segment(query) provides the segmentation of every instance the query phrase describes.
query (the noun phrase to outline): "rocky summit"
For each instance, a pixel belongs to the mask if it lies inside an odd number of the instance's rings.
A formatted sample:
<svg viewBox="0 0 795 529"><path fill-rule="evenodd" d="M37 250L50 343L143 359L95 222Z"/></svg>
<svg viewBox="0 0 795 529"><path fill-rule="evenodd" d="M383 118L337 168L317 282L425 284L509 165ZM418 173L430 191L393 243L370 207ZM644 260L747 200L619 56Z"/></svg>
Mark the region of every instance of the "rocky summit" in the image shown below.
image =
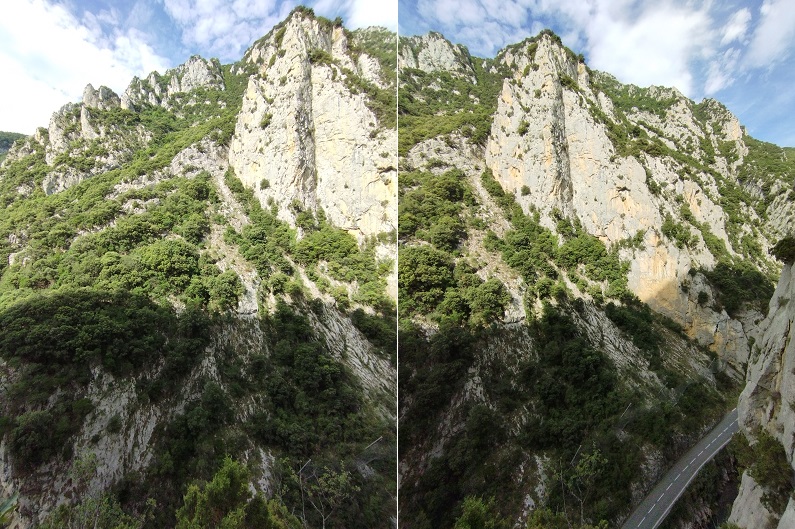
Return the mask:
<svg viewBox="0 0 795 529"><path fill-rule="evenodd" d="M0 327L0 498L17 497L11 527L106 527L258 527L388 527L395 522L395 395L396 205L395 34L377 27L352 31L298 7L231 65L196 56L174 69L133 79L123 94L87 85L81 102L65 104L35 135L17 140L0 164Z"/></svg>

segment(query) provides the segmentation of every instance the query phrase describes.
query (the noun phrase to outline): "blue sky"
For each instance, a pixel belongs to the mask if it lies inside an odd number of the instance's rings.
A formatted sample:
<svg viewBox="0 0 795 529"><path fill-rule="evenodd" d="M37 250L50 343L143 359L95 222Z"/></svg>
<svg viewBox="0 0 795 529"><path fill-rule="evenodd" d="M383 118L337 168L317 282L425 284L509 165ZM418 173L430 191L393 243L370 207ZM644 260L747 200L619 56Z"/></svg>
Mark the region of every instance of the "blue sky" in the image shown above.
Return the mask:
<svg viewBox="0 0 795 529"><path fill-rule="evenodd" d="M303 2L292 0L14 0L4 3L0 26L0 70L4 73L0 86L0 130L31 134L38 126L47 126L51 115L66 103L80 101L85 84L106 85L121 95L133 76L145 76L153 70L163 71L182 63L193 54L218 58L224 63L237 61L249 46L287 16L291 9L301 3L313 8L317 14L331 18L341 16L350 29L375 25L397 30L397 1L376 2L368 0L310 0Z"/></svg>
<svg viewBox="0 0 795 529"><path fill-rule="evenodd" d="M399 34L404 35L422 34L432 30L442 33L451 41L466 45L473 55L492 58L500 48L536 34L545 27L552 28L575 53L583 53L592 68L609 72L624 82L644 86L654 85L674 86L696 102L708 96L721 101L736 115L752 136L784 146L795 146L795 0L399 0Z"/></svg>

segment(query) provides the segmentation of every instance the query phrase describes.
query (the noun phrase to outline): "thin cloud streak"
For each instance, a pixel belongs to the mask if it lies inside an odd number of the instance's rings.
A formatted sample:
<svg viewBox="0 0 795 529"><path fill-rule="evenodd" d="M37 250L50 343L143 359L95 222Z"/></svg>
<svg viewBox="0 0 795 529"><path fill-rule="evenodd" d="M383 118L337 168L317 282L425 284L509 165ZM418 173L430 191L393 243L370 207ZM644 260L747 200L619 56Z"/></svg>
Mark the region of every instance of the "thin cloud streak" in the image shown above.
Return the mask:
<svg viewBox="0 0 795 529"><path fill-rule="evenodd" d="M724 33L721 41L721 45L728 45L735 41L743 41L746 35L751 18L751 13L749 9L744 8L737 11L730 19L724 29Z"/></svg>
<svg viewBox="0 0 795 529"><path fill-rule="evenodd" d="M791 51L795 41L795 3L791 0L766 0L760 8L761 20L754 33L748 52L744 66L748 68L769 68L784 61L791 56Z"/></svg>

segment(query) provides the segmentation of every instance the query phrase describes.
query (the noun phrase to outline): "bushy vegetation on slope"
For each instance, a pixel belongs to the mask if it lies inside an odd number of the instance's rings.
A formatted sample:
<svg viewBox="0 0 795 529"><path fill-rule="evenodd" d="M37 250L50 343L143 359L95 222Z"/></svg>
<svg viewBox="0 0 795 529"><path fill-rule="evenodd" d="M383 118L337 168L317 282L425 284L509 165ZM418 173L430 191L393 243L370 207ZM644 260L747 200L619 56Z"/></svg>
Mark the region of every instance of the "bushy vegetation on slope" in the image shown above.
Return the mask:
<svg viewBox="0 0 795 529"><path fill-rule="evenodd" d="M580 333L567 311L576 310L577 302L556 308L547 302L542 317L529 324L530 337L537 347L515 359L510 366L498 358L487 360L480 355L492 342L504 345L512 339L510 332L496 328L478 330L443 325L435 335L426 338L415 328L404 324L400 337L400 404L402 411L399 445L402 459L415 447L426 442L463 387L469 371L476 365L482 378L484 404L466 403L462 412L466 421L452 433L443 453L431 460L414 487L402 497L403 508L420 514L407 523L416 528L453 526L458 506L467 496L498 497L503 514L520 512L525 493L517 481L518 469L528 463L528 454L542 455L555 464L547 465L547 506L574 521L583 513L582 523L617 519L631 503L631 483L640 476L642 457L639 447L652 444L671 457L681 449L674 441L675 432L687 433L722 402L717 394L700 384L685 384L675 373L660 369L670 385L682 391L677 401L664 400L650 405L637 405L645 399L619 382L616 368L601 349ZM623 419L630 403L631 413Z"/></svg>
<svg viewBox="0 0 795 529"><path fill-rule="evenodd" d="M9 150L16 140L24 137L24 135L19 133L9 132L0 131L0 161L1 163L6 153Z"/></svg>
<svg viewBox="0 0 795 529"><path fill-rule="evenodd" d="M671 368L669 343L688 344L678 324L653 312L628 290L628 264L619 258L620 249L642 245L643 231L612 247L586 232L577 220L553 211L550 230L533 208L526 214L487 169L478 182L489 196L480 200L461 171L440 172L450 161L433 159L426 163L431 172L405 171L400 174L399 261L400 309L400 455L411 481L401 490L401 511L413 514L400 520L409 527L500 527L526 512L526 500L543 466L545 492L528 520L529 527L604 527L618 522L632 504L631 483L640 481L645 454L656 449L669 461L686 449L686 438L722 412L725 402L721 394L731 383L718 374L718 389ZM401 110L410 117L399 125L408 129L401 154L426 138L462 129L465 136L475 130L466 122L474 113L455 113L454 103L466 109L466 92L451 75L407 70L406 97L401 92ZM509 268L519 276L528 321L502 325L511 292L476 324L465 284L468 270L484 281L484 259L491 259L489 270ZM647 387L624 380L606 352L607 343L588 337L578 323L600 313L646 358L648 371L665 385L650 396ZM676 151L627 119L614 122L603 116L610 124L617 156L665 155ZM664 235L686 247L701 233L711 251L726 256L729 251L701 226L678 223L672 218ZM642 110L663 116L675 101L659 101L640 90ZM411 114L426 98L432 108L426 123ZM623 95L627 109L638 106L637 92L627 89ZM485 219L503 214L493 230ZM482 209L493 202L498 207L481 216ZM490 128L492 109L481 125ZM468 253L471 247L479 253L477 259ZM572 79L568 88L580 90Z"/></svg>
<svg viewBox="0 0 795 529"><path fill-rule="evenodd" d="M502 283L496 278L481 279L477 274L477 269L465 259L460 258L460 246L466 236L466 219L472 216L471 207L476 205L463 171L452 169L440 175L420 172L403 173L400 177L399 234L402 243L399 252L399 292L401 317L408 318L415 314L422 314L436 321L460 325L486 326L502 319L510 296Z"/></svg>
<svg viewBox="0 0 795 529"><path fill-rule="evenodd" d="M605 298L621 299L633 297L627 286L628 264L620 261L617 247L610 250L596 237L585 232L578 220L572 221L555 211L556 229L562 240L549 229L541 226L539 214L526 215L515 201L514 197L506 193L488 169L481 176L482 185L502 209L513 228L500 240L493 232L487 234L486 242L487 248L500 251L505 262L520 273L526 284L526 301L531 305L536 298L558 297L565 294L567 288L559 272L564 271L583 293L588 293L599 303Z"/></svg>
<svg viewBox="0 0 795 529"><path fill-rule="evenodd" d="M90 511L107 514L96 527L211 527L202 510L208 490L228 487L229 505L217 506L227 527L297 526L378 527L394 514L395 427L383 415L391 404L369 400L355 375L335 355L311 321L332 318L329 308L302 285L300 269L344 311L359 303L349 318L373 344L394 360L394 304L385 294L385 277L393 264L376 260L373 240L361 249L352 235L327 223L320 212L296 211L303 237L259 204L231 173L225 180L250 221L240 233L230 227L215 178L191 165L173 177L167 173L175 155L191 146L200 153L230 143L250 71L237 75L226 65L224 90L201 88L171 97L171 110L143 103L138 109L90 109L92 123L106 131L104 139L72 141L49 167L41 145L28 139L31 153L8 164L0 173L0 319L6 332L0 342L0 355L10 371L0 417L0 432L14 458L14 475L24 480L47 468L56 471L92 454L72 453L76 446L93 454L133 434L152 455L151 463L95 497L83 488L46 523L55 528ZM218 255L220 241L210 235L227 229L225 238L263 278L258 300L273 311L249 322L234 315L245 288L233 265L236 255ZM82 182L47 196L41 186L52 170L81 172ZM271 474L272 500L240 495L239 483L260 480L265 468ZM109 394L130 395L110 417L96 406ZM323 501L337 493L335 508L303 509L303 501ZM139 435L136 422L153 416L154 433ZM101 159L114 154L120 167L107 170ZM249 471L226 459L228 455L249 461ZM77 133L81 124L74 114L66 132ZM259 342L234 341L247 333L263 337ZM301 522L287 512L300 513Z"/></svg>
<svg viewBox="0 0 795 529"><path fill-rule="evenodd" d="M736 459L739 472L748 471L751 476L764 490L761 500L763 505L771 512L778 516L782 515L793 492L793 471L788 461L785 448L775 437L765 430L757 430L753 434L756 439L752 446L743 434L735 436L729 446Z"/></svg>
<svg viewBox="0 0 795 529"><path fill-rule="evenodd" d="M405 155L411 147L426 139L458 131L468 137L476 144L484 144L491 127L491 117L496 109L498 94L502 87L502 76L491 72L491 64L477 57L469 57L475 73L475 83L447 72L425 72L421 70L406 68L401 69L400 86L397 103L399 117L399 140L398 151L400 155Z"/></svg>
<svg viewBox="0 0 795 529"><path fill-rule="evenodd" d="M719 396L699 384L687 384L661 364L660 353L669 332L677 332L675 326L656 317L627 290L625 264L598 239L587 234L578 223L558 215L557 235L541 226L537 215L527 216L487 171L481 178L482 185L513 225L501 239L488 233L485 244L520 274L526 285L526 303L530 316L526 327L534 347L510 361L482 356L492 342L504 345L516 334L499 326L511 295L496 278L482 280L469 262L464 245L478 204L463 173L455 169L439 174L417 172L401 173L399 282L401 303L400 360L401 458L415 457L412 450L429 442L448 412L464 421L451 435L442 453L432 459L410 491L403 494L403 509L420 515L404 522L413 527L448 527L463 523L459 509L468 510L465 498L499 496L499 509L506 513L519 513L524 498L515 473L529 454L543 454L551 460L572 463L549 469L548 506L570 521L578 520L582 508L582 523L617 519L630 503L630 484L639 476L642 457L638 447L648 443L672 454L679 450L669 434L674 431L686 432L721 403ZM609 318L648 356L650 367L682 394L677 402L656 403L633 410L629 421L619 421L630 402L641 402L645 399L618 380L617 370L599 345L592 343L578 331L571 313L583 310L582 301L572 300L565 276L600 303L613 298L604 308ZM466 401L463 409L451 411L475 368L482 381L483 404ZM422 318L437 323L438 330L426 335L411 319ZM434 228L446 225L457 227L449 238L434 239ZM544 313L535 320L532 315L540 299Z"/></svg>
<svg viewBox="0 0 795 529"><path fill-rule="evenodd" d="M274 209L263 209L251 190L246 189L230 169L225 176L225 181L241 204L251 222L239 232L229 226L223 236L228 243L238 246L242 255L256 267L261 277L268 279L261 284L260 298L265 297L269 294L302 293L303 289L290 258L307 269L307 274L322 292L331 294L341 308L347 309L352 302L374 307L383 318L394 319L394 302L385 294L386 278L392 266L392 261L378 259L375 254L376 239L370 241L361 248L351 234L328 223L321 209L316 213L306 210L296 203L291 206L296 214L296 223L304 232L303 238L297 239L295 231L277 217ZM354 295L350 297L346 288L334 288L325 276L339 282L356 285Z"/></svg>

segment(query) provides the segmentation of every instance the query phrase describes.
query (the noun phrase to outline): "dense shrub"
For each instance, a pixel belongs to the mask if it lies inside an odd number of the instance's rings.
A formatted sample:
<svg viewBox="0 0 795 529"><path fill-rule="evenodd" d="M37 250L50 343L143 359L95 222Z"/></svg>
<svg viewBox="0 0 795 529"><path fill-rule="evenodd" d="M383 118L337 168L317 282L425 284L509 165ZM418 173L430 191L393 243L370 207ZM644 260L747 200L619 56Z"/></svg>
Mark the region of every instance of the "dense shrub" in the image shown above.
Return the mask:
<svg viewBox="0 0 795 529"><path fill-rule="evenodd" d="M691 232L687 225L675 221L670 215L667 214L661 227L661 231L669 240L673 241L678 248L682 249L694 245L697 241L696 237Z"/></svg>
<svg viewBox="0 0 795 529"><path fill-rule="evenodd" d="M778 241L770 250L770 254L786 264L791 264L795 259L795 237L791 236L787 236Z"/></svg>
<svg viewBox="0 0 795 529"><path fill-rule="evenodd" d="M744 435L736 436L730 446L737 459L739 470L747 470L757 483L763 487L762 503L772 512L781 515L784 511L793 488L793 471L787 459L786 452L781 443L767 431L757 429L755 433L756 443L750 446Z"/></svg>
<svg viewBox="0 0 795 529"><path fill-rule="evenodd" d="M18 364L23 379L9 388L2 413L11 420L5 427L10 436L11 448L29 470L60 454L66 456L70 438L80 427L85 416L91 409L91 401L77 397L91 378L91 368L100 365L118 377L141 369L155 361L164 361L165 365L160 375L176 381L208 342L208 320L198 313L189 310L179 318L169 310L154 304L146 297L123 292L101 292L89 289L78 289L34 295L8 307L0 313L0 325L5 331L0 337L0 357Z"/></svg>
<svg viewBox="0 0 795 529"><path fill-rule="evenodd" d="M269 528L298 529L303 526L299 520L288 512L285 506L274 500L267 500L259 493L252 495L249 489L250 473L244 466L227 456L219 469L210 482L200 485L194 484L189 487L184 497L184 503L176 513L177 520L176 529L209 529L215 527L221 527L231 529L250 529Z"/></svg>
<svg viewBox="0 0 795 529"><path fill-rule="evenodd" d="M443 298L445 290L453 284L452 263L447 255L428 246L401 248L398 263L399 289L399 297L401 301L401 311L408 312L419 311L426 314L432 312Z"/></svg>
<svg viewBox="0 0 795 529"><path fill-rule="evenodd" d="M424 140L458 131L475 144L484 144L489 134L493 115L496 109L499 92L502 86L502 72L496 73L493 68L484 67L484 60L476 57L469 57L474 70L476 79L475 83L447 72L425 72L421 70L406 68L402 69L401 86L397 100L397 106L400 117L398 153L404 156L411 147ZM435 85L441 88L436 90L430 86Z"/></svg>
<svg viewBox="0 0 795 529"><path fill-rule="evenodd" d="M742 260L728 261L719 261L713 270L701 270L716 290L716 300L719 305L726 310L728 314L734 316L747 304L766 315L767 308L774 291L774 285L770 279L763 274L750 262Z"/></svg>

